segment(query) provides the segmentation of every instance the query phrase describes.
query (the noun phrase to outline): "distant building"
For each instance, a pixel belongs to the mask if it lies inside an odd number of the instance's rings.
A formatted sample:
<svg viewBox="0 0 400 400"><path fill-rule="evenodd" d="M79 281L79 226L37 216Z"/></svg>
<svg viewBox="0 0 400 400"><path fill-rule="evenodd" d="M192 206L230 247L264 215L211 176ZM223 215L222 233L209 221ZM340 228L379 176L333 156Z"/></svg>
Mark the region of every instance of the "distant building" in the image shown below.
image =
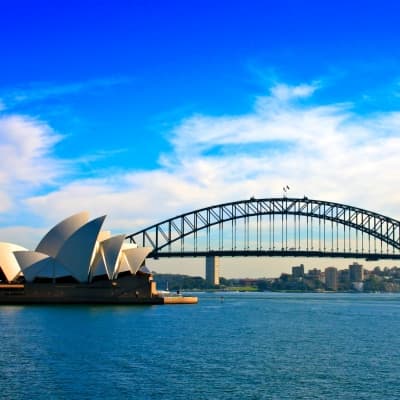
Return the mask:
<svg viewBox="0 0 400 400"><path fill-rule="evenodd" d="M293 266L292 269L292 274L293 278L297 279L298 278L303 278L304 276L304 266L305 265L301 264L298 266Z"/></svg>
<svg viewBox="0 0 400 400"><path fill-rule="evenodd" d="M243 279L239 279L238 282L240 286L255 287L257 286L258 280L259 279L244 278Z"/></svg>
<svg viewBox="0 0 400 400"><path fill-rule="evenodd" d="M318 280L322 282L324 279L324 277L322 271L318 269L314 268L314 269L308 271L307 277L310 279L314 280Z"/></svg>
<svg viewBox="0 0 400 400"><path fill-rule="evenodd" d="M348 269L344 269L346 270L342 270L338 271L338 278L339 282L343 285L348 285L350 282L350 274Z"/></svg>
<svg viewBox="0 0 400 400"><path fill-rule="evenodd" d="M217 256L207 256L206 259L206 282L211 285L219 285L220 281L219 280L219 274L220 258Z"/></svg>
<svg viewBox="0 0 400 400"><path fill-rule="evenodd" d="M362 265L355 262L349 266L350 283L351 282L362 282L364 279L363 267Z"/></svg>
<svg viewBox="0 0 400 400"><path fill-rule="evenodd" d="M332 290L336 291L338 287L338 272L337 268L333 267L329 267L325 269L325 281L326 287L328 290Z"/></svg>

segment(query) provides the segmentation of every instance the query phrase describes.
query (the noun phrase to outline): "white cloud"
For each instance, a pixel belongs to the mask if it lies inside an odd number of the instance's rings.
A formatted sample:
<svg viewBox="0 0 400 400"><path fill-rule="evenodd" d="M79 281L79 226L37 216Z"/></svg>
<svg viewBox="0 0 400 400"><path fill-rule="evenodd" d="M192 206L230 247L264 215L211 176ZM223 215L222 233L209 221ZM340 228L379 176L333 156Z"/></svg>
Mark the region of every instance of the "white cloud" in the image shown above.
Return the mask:
<svg viewBox="0 0 400 400"><path fill-rule="evenodd" d="M290 86L281 83L276 85L271 88L271 93L272 97L282 101L286 101L297 98L303 98L311 96L318 88L318 83L310 84L303 84L296 86Z"/></svg>
<svg viewBox="0 0 400 400"><path fill-rule="evenodd" d="M17 244L21 245L29 249L34 249L39 242L39 238L43 237L49 229L51 227L36 228L28 226L20 225L15 225L17 226L5 227L0 228L0 234L1 242L5 242Z"/></svg>
<svg viewBox="0 0 400 400"><path fill-rule="evenodd" d="M2 115L0 118L0 158L2 167L0 169L0 212L11 212L13 208L17 210L19 206L17 203L20 198L31 194L33 190L55 182L55 181L63 172L63 163L50 155L53 147L62 137L56 134L46 123L26 116L10 115Z"/></svg>
<svg viewBox="0 0 400 400"><path fill-rule="evenodd" d="M253 112L247 115L233 116L212 117L201 115L196 115L186 119L174 129L171 141L176 151L176 155L179 159L190 158L194 155L203 153L218 146L236 146L246 144L268 144L278 141L290 144L299 144L309 142L309 144L316 145L328 137L332 138L338 134L340 124L351 117L348 111L348 106L341 104L326 106L313 106L305 107L291 101L297 92L309 97L316 87L303 85L292 88L285 85L277 85L285 88L290 95L278 97L274 95L258 98ZM320 128L323 121L323 129ZM163 162L168 161L164 157ZM172 163L176 163L175 159Z"/></svg>

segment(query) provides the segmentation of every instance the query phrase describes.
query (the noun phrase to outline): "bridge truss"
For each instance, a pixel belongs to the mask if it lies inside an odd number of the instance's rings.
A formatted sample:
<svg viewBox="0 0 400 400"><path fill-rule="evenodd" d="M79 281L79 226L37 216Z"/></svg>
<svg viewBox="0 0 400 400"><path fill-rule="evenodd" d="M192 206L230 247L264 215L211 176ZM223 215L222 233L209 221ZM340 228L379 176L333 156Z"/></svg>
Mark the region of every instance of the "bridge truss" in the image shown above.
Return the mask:
<svg viewBox="0 0 400 400"><path fill-rule="evenodd" d="M400 259L400 221L388 217L374 212L343 204L305 198L283 198L252 199L211 206L183 214L163 221L128 236L129 240L141 246L148 246L154 248L149 257L190 257L211 255L230 256L292 256L364 258L368 260L387 259Z"/></svg>

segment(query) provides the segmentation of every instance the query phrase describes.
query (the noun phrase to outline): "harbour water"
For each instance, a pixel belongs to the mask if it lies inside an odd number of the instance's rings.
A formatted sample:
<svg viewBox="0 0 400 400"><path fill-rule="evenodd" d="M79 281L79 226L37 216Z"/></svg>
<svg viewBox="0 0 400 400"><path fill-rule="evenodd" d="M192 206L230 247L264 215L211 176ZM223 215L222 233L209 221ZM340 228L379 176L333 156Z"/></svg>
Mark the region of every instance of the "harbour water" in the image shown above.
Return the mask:
<svg viewBox="0 0 400 400"><path fill-rule="evenodd" d="M223 293L200 294L198 305L130 306L0 306L0 398L10 399L204 399L400 399L400 294L351 294Z"/></svg>

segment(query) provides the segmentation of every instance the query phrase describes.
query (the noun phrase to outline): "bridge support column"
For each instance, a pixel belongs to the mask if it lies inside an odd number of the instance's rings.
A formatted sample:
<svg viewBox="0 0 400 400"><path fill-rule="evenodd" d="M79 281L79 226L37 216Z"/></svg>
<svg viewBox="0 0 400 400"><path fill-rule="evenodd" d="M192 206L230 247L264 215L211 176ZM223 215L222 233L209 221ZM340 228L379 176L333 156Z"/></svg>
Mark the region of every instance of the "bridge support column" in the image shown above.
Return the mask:
<svg viewBox="0 0 400 400"><path fill-rule="evenodd" d="M220 260L219 256L206 256L206 266L205 270L206 282L211 285L219 285L219 272Z"/></svg>

